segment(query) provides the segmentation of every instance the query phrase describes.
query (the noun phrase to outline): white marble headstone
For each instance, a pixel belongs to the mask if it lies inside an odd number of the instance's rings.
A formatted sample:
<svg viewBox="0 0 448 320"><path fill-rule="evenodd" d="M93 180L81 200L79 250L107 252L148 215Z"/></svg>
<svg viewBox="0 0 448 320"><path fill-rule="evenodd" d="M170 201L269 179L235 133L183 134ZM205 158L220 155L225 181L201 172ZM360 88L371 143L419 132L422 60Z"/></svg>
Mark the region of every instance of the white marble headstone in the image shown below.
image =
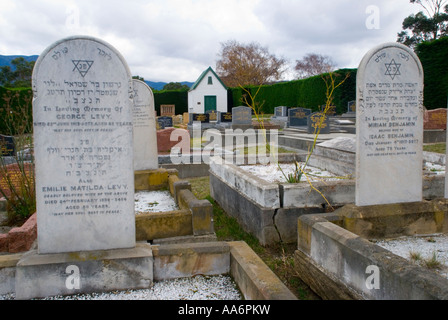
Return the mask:
<svg viewBox="0 0 448 320"><path fill-rule="evenodd" d="M152 90L147 84L142 81L133 79L134 93L134 170L154 170L158 169L158 162L157 139L155 116L154 97Z"/></svg>
<svg viewBox="0 0 448 320"><path fill-rule="evenodd" d="M357 94L356 135L357 139L356 166L356 205L360 206L380 204L422 201L422 157L423 135L423 68L418 58L411 49L398 43L387 43L370 50L361 61L357 74Z"/></svg>
<svg viewBox="0 0 448 320"><path fill-rule="evenodd" d="M34 96L33 109L36 179L38 242L38 253L51 253L128 248L135 247L134 181L133 158L133 88L131 75L126 62L117 50L102 40L89 37L70 37L52 44L41 54L35 65L32 79Z"/></svg>

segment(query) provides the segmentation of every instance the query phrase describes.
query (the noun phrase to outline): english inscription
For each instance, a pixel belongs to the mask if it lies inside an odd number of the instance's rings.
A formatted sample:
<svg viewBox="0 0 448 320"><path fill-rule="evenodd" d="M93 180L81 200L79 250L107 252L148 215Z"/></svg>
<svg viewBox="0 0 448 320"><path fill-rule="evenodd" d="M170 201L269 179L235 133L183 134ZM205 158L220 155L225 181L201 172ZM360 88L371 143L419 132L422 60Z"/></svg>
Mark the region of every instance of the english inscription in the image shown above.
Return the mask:
<svg viewBox="0 0 448 320"><path fill-rule="evenodd" d="M117 52L107 44L97 39L86 37L71 37L56 43L40 55L33 73L33 118L36 166L36 188L39 252L48 253L133 247L135 243L135 218L133 208L134 197L133 162L133 86L128 67Z"/></svg>
<svg viewBox="0 0 448 320"><path fill-rule="evenodd" d="M421 201L422 197L422 160L423 126L423 70L417 56L407 47L400 44L387 44L373 49L363 59L358 70L357 81L357 91L356 114L357 134L356 205L369 205L404 202Z"/></svg>

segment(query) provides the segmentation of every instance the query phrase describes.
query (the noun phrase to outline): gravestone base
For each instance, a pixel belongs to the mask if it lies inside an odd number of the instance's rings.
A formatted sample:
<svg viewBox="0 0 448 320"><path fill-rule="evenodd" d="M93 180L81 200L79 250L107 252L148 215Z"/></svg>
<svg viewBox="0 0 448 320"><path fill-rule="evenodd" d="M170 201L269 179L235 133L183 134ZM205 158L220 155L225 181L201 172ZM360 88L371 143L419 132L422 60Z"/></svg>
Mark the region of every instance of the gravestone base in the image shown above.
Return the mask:
<svg viewBox="0 0 448 320"><path fill-rule="evenodd" d="M178 173L176 169L170 169L160 168L155 170L142 170L134 172L135 190L139 191L145 190L148 191L160 190L168 187L168 181L170 176L178 176Z"/></svg>
<svg viewBox="0 0 448 320"><path fill-rule="evenodd" d="M106 292L118 290L141 289L146 289L151 287L153 283L153 256L151 246L145 243L138 243L134 248L50 254L38 254L35 249L24 254L17 264L15 285L16 291L16 300L40 298L58 295L68 295L97 292Z"/></svg>
<svg viewBox="0 0 448 320"><path fill-rule="evenodd" d="M273 118L272 116L270 120L272 121L285 122L289 121L288 120L288 117L286 116L287 117L283 116L274 116Z"/></svg>
<svg viewBox="0 0 448 320"><path fill-rule="evenodd" d="M447 199L438 198L430 201L419 201L411 203L398 203L360 207L351 203L331 213L303 215L298 218L298 250L294 253L295 270L302 280L323 299L341 300L346 299L387 300L445 300L448 295L448 280L444 277L377 245L376 240L413 236L433 235L447 232L448 223L445 214L448 204ZM373 290L366 285L369 274L366 270L366 266L376 266L380 276L380 285Z"/></svg>
<svg viewBox="0 0 448 320"><path fill-rule="evenodd" d="M446 142L446 137L447 133L446 130L436 129L432 130L424 130L423 135L423 143L442 143Z"/></svg>
<svg viewBox="0 0 448 320"><path fill-rule="evenodd" d="M238 129L246 130L248 129L252 129L254 128L253 124L245 124L247 125L241 124L232 124L231 129L235 130Z"/></svg>
<svg viewBox="0 0 448 320"><path fill-rule="evenodd" d="M288 117L272 117L269 122L281 128L282 129L286 128L288 125Z"/></svg>
<svg viewBox="0 0 448 320"><path fill-rule="evenodd" d="M422 201L399 203L383 204L364 206L358 206L354 204L348 204L335 212L341 221L340 226L347 230L367 239L384 239L425 234L446 233L448 230L448 221L445 216L448 204L448 199L437 198L429 201L424 200Z"/></svg>

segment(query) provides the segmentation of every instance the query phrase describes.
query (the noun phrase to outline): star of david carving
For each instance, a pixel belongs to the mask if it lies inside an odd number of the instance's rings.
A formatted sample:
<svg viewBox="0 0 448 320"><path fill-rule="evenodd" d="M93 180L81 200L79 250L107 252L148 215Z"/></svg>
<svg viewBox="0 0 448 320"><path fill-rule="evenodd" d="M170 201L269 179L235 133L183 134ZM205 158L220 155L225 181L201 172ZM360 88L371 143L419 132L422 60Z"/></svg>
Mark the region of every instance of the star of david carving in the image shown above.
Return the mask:
<svg viewBox="0 0 448 320"><path fill-rule="evenodd" d="M394 81L395 76L400 75L401 75L400 70L401 64L397 64L393 58L390 63L386 63L385 65L386 67L386 71L385 75L389 75Z"/></svg>
<svg viewBox="0 0 448 320"><path fill-rule="evenodd" d="M134 87L133 92L133 98L137 98L138 96L138 89L137 91Z"/></svg>
<svg viewBox="0 0 448 320"><path fill-rule="evenodd" d="M78 70L78 71L81 75L83 77L87 74L94 62L95 61L83 60L72 60L73 63L75 67L74 67L73 71Z"/></svg>

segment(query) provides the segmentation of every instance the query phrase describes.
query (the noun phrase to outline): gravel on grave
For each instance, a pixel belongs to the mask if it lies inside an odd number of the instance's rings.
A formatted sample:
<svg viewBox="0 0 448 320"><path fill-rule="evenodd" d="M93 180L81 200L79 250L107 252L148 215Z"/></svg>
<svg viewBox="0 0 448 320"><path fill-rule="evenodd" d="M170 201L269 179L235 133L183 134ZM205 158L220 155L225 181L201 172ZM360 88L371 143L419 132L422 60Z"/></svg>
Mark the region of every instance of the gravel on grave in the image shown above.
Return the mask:
<svg viewBox="0 0 448 320"><path fill-rule="evenodd" d="M280 164L283 174L277 164L261 165L244 165L240 166L240 168L268 182L273 183L284 182L285 180L283 173L287 176L295 171L295 165L291 163ZM324 180L327 181L338 180L341 178L334 174L324 170L310 166L306 166L305 172L308 177L312 182L317 181ZM307 182L307 178L303 176L301 180ZM299 165L303 165L301 162Z"/></svg>
<svg viewBox="0 0 448 320"><path fill-rule="evenodd" d="M169 191L139 191L135 193L135 213L139 214L151 212L166 212L180 210L176 202Z"/></svg>
<svg viewBox="0 0 448 320"><path fill-rule="evenodd" d="M243 300L242 296L235 283L230 276L225 275L211 276L205 276L200 275L189 278L184 278L155 282L150 289L131 290L102 293L82 294L67 296L55 296L45 298L41 300ZM14 299L14 295L0 295L0 300L10 300Z"/></svg>
<svg viewBox="0 0 448 320"><path fill-rule="evenodd" d="M238 166L242 169L268 182L273 183L285 182L285 175L287 176L295 171L297 167L292 163L283 163L279 165L283 171L282 173L277 164L261 165L246 165ZM325 170L311 166L306 166L305 172L311 182L320 181L333 181L350 178L345 176L342 177ZM424 175L436 175L445 174L445 166L427 162L424 163L423 170ZM307 178L303 175L302 181L306 182ZM299 161L299 165L303 165L303 163Z"/></svg>
<svg viewBox="0 0 448 320"><path fill-rule="evenodd" d="M440 270L435 270L441 275L448 278L448 234L435 234L433 235L409 236L405 236L394 239L378 240L372 240L373 243L393 253L394 254L409 260L411 253L419 253L422 259L431 259L435 255L436 259L441 263L443 268Z"/></svg>
<svg viewBox="0 0 448 320"><path fill-rule="evenodd" d="M423 169L425 175L426 174L431 174L438 175L445 174L445 165L434 164L434 163L429 162L425 162Z"/></svg>

